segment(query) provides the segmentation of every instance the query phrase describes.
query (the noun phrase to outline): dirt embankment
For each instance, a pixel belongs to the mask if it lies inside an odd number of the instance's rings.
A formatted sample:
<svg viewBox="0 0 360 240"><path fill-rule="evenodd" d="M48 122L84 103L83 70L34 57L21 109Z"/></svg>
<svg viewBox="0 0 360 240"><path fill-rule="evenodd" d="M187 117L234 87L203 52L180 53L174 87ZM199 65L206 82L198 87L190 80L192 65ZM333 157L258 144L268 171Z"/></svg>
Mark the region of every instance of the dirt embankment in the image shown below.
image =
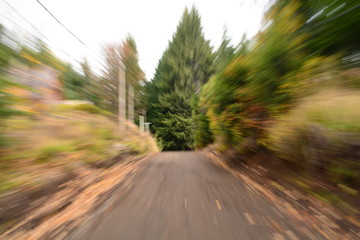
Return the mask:
<svg viewBox="0 0 360 240"><path fill-rule="evenodd" d="M289 201L294 202L294 206L300 210L307 213L309 216L322 214L336 223L340 225L345 232L354 231L360 232L360 210L359 199L357 195L344 195L344 192L329 183L326 178L303 175L295 170L296 166L290 164L286 161L280 159L265 150L241 154L233 150L229 149L222 153L218 153L213 145L203 150L203 153L215 160L222 166L238 177L244 176L262 186L266 186L268 192Z"/></svg>
<svg viewBox="0 0 360 240"><path fill-rule="evenodd" d="M130 154L130 152L123 151L118 156L103 162L103 164L90 165L80 164L71 172L59 174L55 173L41 188L13 192L1 198L0 205L2 227L1 232L0 239L62 239L67 238L78 239L86 232L93 227L100 215L107 211L110 207L116 191L121 187L122 191L126 191L131 185L131 177L140 162L148 157L144 156L141 157Z"/></svg>
<svg viewBox="0 0 360 240"><path fill-rule="evenodd" d="M106 201L112 197L112 193L126 182L131 182L131 173L141 159L157 150L156 144L150 135L141 131L134 123L126 122L126 127L120 129L112 117L101 115L102 110L98 109L94 113L94 106L84 106L80 109L75 109L62 106L58 106L46 114L19 116L7 119L4 123L1 133L5 144L0 150L0 239L62 239L71 234L80 234L79 224L86 219L88 227L95 217L107 208Z"/></svg>

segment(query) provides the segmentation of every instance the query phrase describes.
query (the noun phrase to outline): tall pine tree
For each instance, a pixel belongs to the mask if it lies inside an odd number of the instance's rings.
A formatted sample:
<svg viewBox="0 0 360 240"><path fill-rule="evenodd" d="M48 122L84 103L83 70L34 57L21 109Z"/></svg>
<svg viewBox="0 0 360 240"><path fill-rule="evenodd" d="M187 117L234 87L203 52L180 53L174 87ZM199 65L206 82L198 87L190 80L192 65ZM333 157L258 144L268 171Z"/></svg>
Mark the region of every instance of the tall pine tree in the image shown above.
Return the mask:
<svg viewBox="0 0 360 240"><path fill-rule="evenodd" d="M174 35L172 39L159 62L154 78L146 87L147 96L147 113L148 119L152 124L152 130L156 137L160 146L165 150L189 150L194 147L193 122L194 109L197 103L195 95L199 92L203 84L207 82L213 71L212 69L213 55L209 42L205 40L202 30L200 17L196 9L192 8L190 12L186 9Z"/></svg>

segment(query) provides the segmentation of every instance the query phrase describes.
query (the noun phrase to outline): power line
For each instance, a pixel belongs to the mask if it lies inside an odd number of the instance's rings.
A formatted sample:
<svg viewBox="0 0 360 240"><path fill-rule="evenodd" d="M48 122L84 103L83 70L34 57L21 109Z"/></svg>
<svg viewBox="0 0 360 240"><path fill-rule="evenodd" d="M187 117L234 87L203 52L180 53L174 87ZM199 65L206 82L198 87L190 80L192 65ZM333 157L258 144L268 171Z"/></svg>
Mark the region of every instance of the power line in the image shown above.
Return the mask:
<svg viewBox="0 0 360 240"><path fill-rule="evenodd" d="M312 22L305 23L302 27L310 25L308 28L309 29L317 28L318 27L323 25L336 19L353 11L360 7L360 4L357 5L337 15L324 20L320 22L316 23L313 25L311 27L310 23Z"/></svg>
<svg viewBox="0 0 360 240"><path fill-rule="evenodd" d="M37 28L30 22L19 12L11 5L6 1L4 2L13 10L26 22L32 27L45 39L55 47L69 57L73 60L80 64L81 67L81 62L80 62L67 53L51 41L43 34L40 32L38 28ZM36 38L36 36L35 35L30 33L23 28L18 24L11 20L5 16L1 14L1 15L9 21L11 22L20 28L24 30L34 37Z"/></svg>
<svg viewBox="0 0 360 240"><path fill-rule="evenodd" d="M59 20L42 4L39 0L36 1L52 16L62 27L63 27L75 38L83 45L86 47L87 47L84 43L83 41L82 41L70 30Z"/></svg>
<svg viewBox="0 0 360 240"><path fill-rule="evenodd" d="M78 37L62 23L59 19L55 17L53 13L49 10L38 0L37 1L51 16L65 29L76 39L85 47L99 58L102 60L105 60L90 48ZM99 64L105 67L101 62L97 60Z"/></svg>
<svg viewBox="0 0 360 240"><path fill-rule="evenodd" d="M51 13L49 9L48 9L38 0L37 1L41 6L43 8L68 32L78 41L86 48L96 56L96 58L94 58L100 65L103 69L106 69L108 67L102 63L107 61L101 56L91 49L78 37L62 23L59 19L55 17L55 15ZM71 56L58 47L54 44L43 34L32 24L20 13L12 6L7 2L5 1L8 6L10 7L23 19L31 26L36 30L38 31L38 33L51 43L57 48L69 57L78 63L81 64L78 60L75 59ZM98 60L100 59L101 61Z"/></svg>

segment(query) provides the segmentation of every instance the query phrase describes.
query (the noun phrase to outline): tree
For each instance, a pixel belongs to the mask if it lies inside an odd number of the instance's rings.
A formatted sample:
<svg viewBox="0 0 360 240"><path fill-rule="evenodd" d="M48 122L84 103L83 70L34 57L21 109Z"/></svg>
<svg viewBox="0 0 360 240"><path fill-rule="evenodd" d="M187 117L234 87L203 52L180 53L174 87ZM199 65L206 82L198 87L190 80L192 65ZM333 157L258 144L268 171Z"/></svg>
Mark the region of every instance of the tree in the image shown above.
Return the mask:
<svg viewBox="0 0 360 240"><path fill-rule="evenodd" d="M130 121L134 121L134 109L137 104L139 98L140 92L139 93L141 84L145 79L144 73L141 69L138 62L139 62L136 44L134 39L130 34L122 44L121 55L121 59L125 67L125 71L127 90L127 117Z"/></svg>
<svg viewBox="0 0 360 240"><path fill-rule="evenodd" d="M15 57L18 53L13 49L6 45L4 40L7 36L4 28L0 23L0 147L6 145L6 138L4 138L2 133L4 125L4 121L3 120L9 117L16 115L23 114L24 112L20 110L14 109L12 106L19 102L19 99L8 90L15 87L20 88L25 88L22 85L8 80L6 74L4 74L5 70L10 64L11 59Z"/></svg>
<svg viewBox="0 0 360 240"><path fill-rule="evenodd" d="M15 110L10 106L15 103L15 98L12 94L8 93L7 89L16 86L16 84L11 82L6 79L4 73L3 75L4 70L10 63L11 58L15 55L15 51L9 47L3 42L5 37L5 31L4 27L0 24L0 120L9 116L19 113L20 112Z"/></svg>
<svg viewBox="0 0 360 240"><path fill-rule="evenodd" d="M316 54L326 55L337 54L341 52L346 55L348 54L352 54L360 49L360 36L355 32L360 32L360 6L358 1L348 0L339 0L335 1L331 0L316 1L310 0L298 1L299 7L298 14L304 16L304 22L303 27L299 28L298 33L304 33L309 36L308 40L305 44L309 54L318 53ZM284 1L277 1L277 6L285 5Z"/></svg>
<svg viewBox="0 0 360 240"><path fill-rule="evenodd" d="M85 58L81 64L82 71L84 76L83 77L83 90L86 101L87 100L93 103L100 108L103 107L103 103L101 100L102 93L102 89L100 83L99 77L95 75L92 71L89 63L87 59L86 60Z"/></svg>
<svg viewBox="0 0 360 240"><path fill-rule="evenodd" d="M197 148L201 148L206 146L214 141L214 137L212 132L210 129L210 119L206 114L208 110L208 107L203 98L203 102L198 96L193 99L194 133L194 146ZM213 67L215 74L219 73L224 70L227 65L235 57L237 53L236 48L230 44L230 40L227 35L227 30L225 27L224 30L221 44L216 51L214 55ZM200 97L206 89L202 87ZM245 37L244 35L242 42L245 42ZM243 48L239 48L240 52ZM238 46L242 46L241 44Z"/></svg>
<svg viewBox="0 0 360 240"><path fill-rule="evenodd" d="M297 14L300 8L297 1L287 0L280 0L272 6L265 16L265 27L256 36L252 42L250 47L244 37L234 55L226 54L226 40L219 49L219 56L224 56L223 67L219 67L217 72L204 88L200 101L207 109L207 115L210 120L210 126L218 142L224 146L234 148L242 152L246 148L256 149L256 143L263 137L269 116L275 112L279 112L283 107L288 105L291 99L291 92L294 81L292 77L305 60L304 47L303 43L305 39L304 35L295 31L304 24L302 16ZM286 1L285 5L277 4Z"/></svg>
<svg viewBox="0 0 360 240"><path fill-rule="evenodd" d="M153 130L158 141L164 150L186 150L194 148L193 120L194 108L191 102L195 94L199 92L203 84L207 82L210 76L213 72L212 66L213 58L212 48L210 46L209 41L205 40L202 30L200 17L196 9L192 8L190 12L186 9L172 39L159 62L155 75L151 83L146 85L147 111L148 120L152 123Z"/></svg>
<svg viewBox="0 0 360 240"><path fill-rule="evenodd" d="M65 69L63 73L62 73L61 77L63 88L63 94L65 99L74 100L85 100L84 85L84 77L69 64L65 67Z"/></svg>
<svg viewBox="0 0 360 240"><path fill-rule="evenodd" d="M200 99L200 106L205 109L210 120L210 127L217 141L226 147L232 147L242 151L250 145L255 146L266 138L266 128L273 119L289 110L295 104L297 99L319 88L327 87L327 83L331 83L330 79L338 84L342 84L329 73L340 70L332 59L338 59L359 51L359 37L353 34L359 27L359 5L353 1L345 0L334 1L328 0L321 1L305 0L276 0L265 14L263 28L252 41L250 47L246 40L241 42L234 54L226 54L232 50L228 47L229 41L224 37L215 59L217 69L216 73L203 88ZM327 77L315 76L317 71L327 71ZM353 66L359 62L353 57ZM331 57L323 57L332 54L338 55ZM329 71L329 66L335 68Z"/></svg>
<svg viewBox="0 0 360 240"><path fill-rule="evenodd" d="M235 55L236 48L234 47L230 44L230 40L227 35L227 29L225 26L222 38L222 41L219 47L216 51L215 53L215 57L213 63L215 71L215 72L219 72L222 69L232 60Z"/></svg>
<svg viewBox="0 0 360 240"><path fill-rule="evenodd" d="M109 44L104 47L105 59L105 64L104 77L100 81L103 90L103 94L102 96L105 108L106 109L111 112L116 113L118 112L118 108L119 86L119 79L120 69L122 68L121 55L121 47L117 44Z"/></svg>

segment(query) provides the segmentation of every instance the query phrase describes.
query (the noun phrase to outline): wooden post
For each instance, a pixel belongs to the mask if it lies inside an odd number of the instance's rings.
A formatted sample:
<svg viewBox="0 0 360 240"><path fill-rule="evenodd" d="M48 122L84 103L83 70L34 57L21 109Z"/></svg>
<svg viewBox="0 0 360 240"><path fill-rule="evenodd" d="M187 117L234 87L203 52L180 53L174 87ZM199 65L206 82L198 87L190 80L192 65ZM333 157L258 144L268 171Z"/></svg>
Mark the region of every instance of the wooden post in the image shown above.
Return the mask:
<svg viewBox="0 0 360 240"><path fill-rule="evenodd" d="M139 127L141 132L144 132L145 131L144 126L145 128L144 123L145 125L144 116L140 115L139 115Z"/></svg>
<svg viewBox="0 0 360 240"><path fill-rule="evenodd" d="M146 132L150 134L150 124L152 123L148 122L145 122L145 132Z"/></svg>

